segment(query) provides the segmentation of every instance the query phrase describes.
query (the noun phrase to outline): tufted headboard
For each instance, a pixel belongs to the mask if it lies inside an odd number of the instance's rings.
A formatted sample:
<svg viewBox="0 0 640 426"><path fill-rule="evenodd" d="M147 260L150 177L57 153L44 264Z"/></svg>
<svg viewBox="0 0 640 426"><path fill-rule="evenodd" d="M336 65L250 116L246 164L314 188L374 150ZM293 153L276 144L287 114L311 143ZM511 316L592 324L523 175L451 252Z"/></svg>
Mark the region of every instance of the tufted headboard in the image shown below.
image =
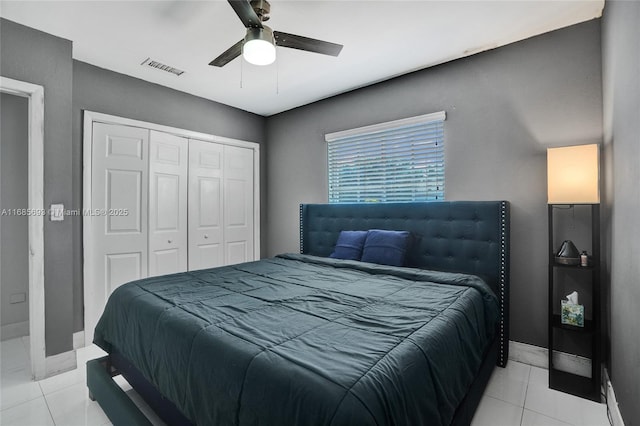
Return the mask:
<svg viewBox="0 0 640 426"><path fill-rule="evenodd" d="M508 356L509 286L509 203L505 201L450 201L444 202L388 203L318 204L301 204L300 209L300 253L326 257L330 255L341 230L367 230L372 229L405 230L411 232L412 240L406 262L407 267L468 273L482 276L498 296L501 310L499 353L498 365L505 366Z"/></svg>

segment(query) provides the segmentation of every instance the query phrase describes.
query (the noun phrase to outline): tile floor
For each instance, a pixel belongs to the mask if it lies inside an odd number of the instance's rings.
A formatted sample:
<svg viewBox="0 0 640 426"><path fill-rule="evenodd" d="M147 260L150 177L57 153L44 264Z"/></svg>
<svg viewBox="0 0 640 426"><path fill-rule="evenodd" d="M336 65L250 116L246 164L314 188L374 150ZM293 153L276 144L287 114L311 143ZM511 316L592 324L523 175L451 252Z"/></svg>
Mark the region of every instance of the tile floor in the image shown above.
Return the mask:
<svg viewBox="0 0 640 426"><path fill-rule="evenodd" d="M36 382L30 381L30 371L28 357L28 338L20 338L0 342L1 381L0 396L0 426L42 426L46 425L67 426L82 425L93 426L110 425L109 421L97 403L89 401L86 386L86 373L83 367L86 361L104 355L102 351L94 345L77 351L78 369ZM547 388L547 370L510 360L506 369L496 368L472 422L472 426L605 426L609 425L605 405L582 399ZM164 425L123 379L117 381L155 425Z"/></svg>
<svg viewBox="0 0 640 426"><path fill-rule="evenodd" d="M1 366L0 389L0 425L5 426L94 426L111 425L110 421L97 403L89 400L86 385L86 371L84 367L87 360L99 357L106 353L94 345L77 350L77 364L80 368L36 382L30 381L29 345L28 338L18 338L0 342L0 362ZM148 407L124 379L117 376L116 380L154 425L165 425Z"/></svg>
<svg viewBox="0 0 640 426"><path fill-rule="evenodd" d="M485 391L471 426L509 426L513 425L530 426L606 426L610 424L608 420L606 405L583 399L548 388L548 370L513 361L509 361L506 368L496 368Z"/></svg>

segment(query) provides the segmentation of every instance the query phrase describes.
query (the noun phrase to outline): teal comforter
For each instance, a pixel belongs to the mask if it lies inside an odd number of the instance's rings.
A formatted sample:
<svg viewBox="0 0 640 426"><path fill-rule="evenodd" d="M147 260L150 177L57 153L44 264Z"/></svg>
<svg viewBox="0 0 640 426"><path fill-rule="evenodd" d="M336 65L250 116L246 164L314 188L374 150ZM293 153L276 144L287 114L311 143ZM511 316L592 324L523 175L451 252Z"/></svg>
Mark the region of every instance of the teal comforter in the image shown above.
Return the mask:
<svg viewBox="0 0 640 426"><path fill-rule="evenodd" d="M118 351L136 365L140 372L182 411L184 415L198 425L448 425L481 364L483 353L493 338L499 316L496 297L482 280L476 276L391 267L302 255L282 255L275 258L243 264L144 279L121 286L111 296L95 331L95 343L107 351Z"/></svg>

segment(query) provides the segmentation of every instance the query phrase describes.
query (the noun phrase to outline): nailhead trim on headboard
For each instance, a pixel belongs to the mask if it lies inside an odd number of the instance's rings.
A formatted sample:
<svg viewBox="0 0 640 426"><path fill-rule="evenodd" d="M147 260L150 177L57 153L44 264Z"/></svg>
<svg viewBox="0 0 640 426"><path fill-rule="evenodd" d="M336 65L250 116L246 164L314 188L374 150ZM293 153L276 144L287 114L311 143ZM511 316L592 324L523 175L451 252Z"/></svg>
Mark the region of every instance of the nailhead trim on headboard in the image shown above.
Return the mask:
<svg viewBox="0 0 640 426"><path fill-rule="evenodd" d="M506 282L507 264L506 257L506 246L507 206L505 202L501 202L500 224L501 234L501 243L500 256L501 260L500 273L500 326L499 359L498 365L502 367L506 366L508 355L508 341L506 341L505 328L509 324L505 324L506 320L505 315L505 300L507 296L505 284Z"/></svg>
<svg viewBox="0 0 640 426"><path fill-rule="evenodd" d="M300 254L304 254L304 246L303 233L304 229L303 218L303 204L300 204L299 209L299 229L300 249Z"/></svg>

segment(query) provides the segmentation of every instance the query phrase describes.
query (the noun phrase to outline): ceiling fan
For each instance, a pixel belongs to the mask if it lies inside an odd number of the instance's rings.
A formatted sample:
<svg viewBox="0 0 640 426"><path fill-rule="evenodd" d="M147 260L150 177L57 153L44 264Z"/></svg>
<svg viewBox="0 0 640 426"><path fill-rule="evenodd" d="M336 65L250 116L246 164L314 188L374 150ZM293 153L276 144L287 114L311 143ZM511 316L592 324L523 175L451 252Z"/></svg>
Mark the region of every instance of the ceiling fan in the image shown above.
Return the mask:
<svg viewBox="0 0 640 426"><path fill-rule="evenodd" d="M227 0L246 28L246 36L208 64L213 66L222 67L242 54L247 61L256 65L269 65L275 60L275 46L285 47L334 56L338 56L342 49L342 45L292 34L275 31L262 23L270 19L270 3L266 0Z"/></svg>

